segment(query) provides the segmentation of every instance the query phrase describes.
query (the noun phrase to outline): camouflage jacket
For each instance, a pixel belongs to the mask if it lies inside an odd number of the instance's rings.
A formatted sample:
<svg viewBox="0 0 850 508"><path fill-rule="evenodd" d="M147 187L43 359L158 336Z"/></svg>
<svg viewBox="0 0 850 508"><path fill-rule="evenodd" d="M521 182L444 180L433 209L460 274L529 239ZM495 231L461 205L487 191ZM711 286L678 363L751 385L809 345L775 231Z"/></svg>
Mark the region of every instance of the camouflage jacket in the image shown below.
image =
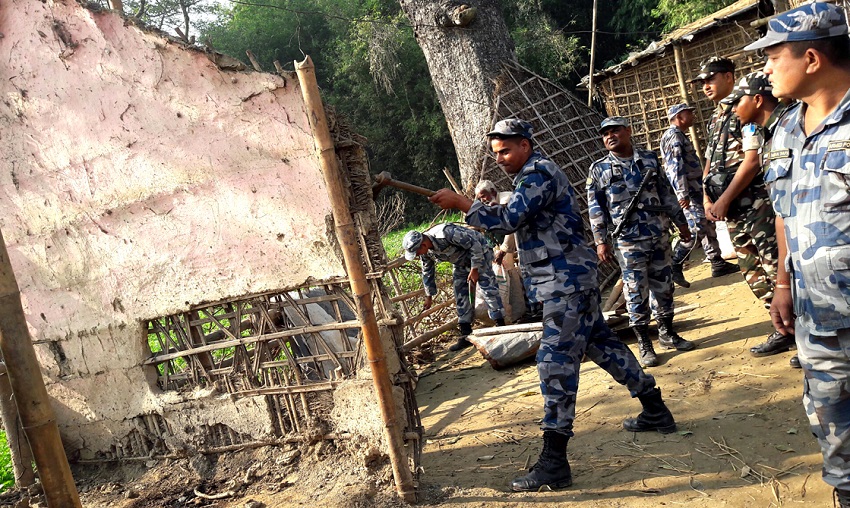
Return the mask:
<svg viewBox="0 0 850 508"><path fill-rule="evenodd" d="M850 90L835 109L807 138L803 129L805 106L800 104L791 107L779 121L773 135L772 145L766 156L768 164L765 179L770 187L770 195L776 213L783 218L789 255L784 261L792 276L792 289L797 322L814 333L831 334L838 330L850 328L850 185Z"/></svg>
<svg viewBox="0 0 850 508"><path fill-rule="evenodd" d="M446 261L459 266L482 268L487 261L485 251L490 251L486 239L482 233L460 225L447 223L434 226L422 233L432 241L433 247L425 254L420 257L422 264L422 279L426 295L433 296L437 293L435 274L435 266L437 261Z"/></svg>
<svg viewBox="0 0 850 508"><path fill-rule="evenodd" d="M597 276L596 254L588 244L575 192L566 175L555 163L534 152L514 178L514 190L506 206L487 206L476 200L466 215L467 224L487 230L506 234L516 232L518 255L528 297L532 302L539 302L598 287Z"/></svg>
<svg viewBox="0 0 850 508"><path fill-rule="evenodd" d="M777 125L779 120L789 108L792 105L788 103L780 103L771 114L764 126L754 123L747 124L742 127L742 147L744 151L758 150L759 155L762 167L766 169L767 163L764 157L765 151L769 151L770 141Z"/></svg>
<svg viewBox="0 0 850 508"><path fill-rule="evenodd" d="M717 173L735 173L743 161L745 152L743 144L744 135L739 120L729 107L719 104L715 110L709 122L708 145L706 152L706 160L710 162L709 175ZM729 212L730 216L735 217L751 206L759 199L768 199L762 173L758 173L747 187L733 201L735 205Z"/></svg>
<svg viewBox="0 0 850 508"><path fill-rule="evenodd" d="M590 167L587 183L587 192L590 221L594 239L597 244L606 241L609 229L613 230L624 218L624 213L644 178L650 168L656 168L655 177L648 181L640 196L640 204L649 208L645 209L636 208L628 218L619 239L629 242L660 237L669 227L671 217L678 224L686 224L682 211L663 173L656 155L653 151L636 148L630 164L625 164L611 153L593 163Z"/></svg>
<svg viewBox="0 0 850 508"><path fill-rule="evenodd" d="M702 175L703 168L692 144L685 133L675 125L671 125L669 129L663 134L660 140L660 149L664 163L666 175L677 200L688 199L693 202L702 203L703 195Z"/></svg>
<svg viewBox="0 0 850 508"><path fill-rule="evenodd" d="M740 122L736 115L732 112L730 107L718 103L708 123L707 145L705 155L705 160L710 162L709 173L721 172L734 173L740 165L744 157L744 152L741 145L742 137Z"/></svg>

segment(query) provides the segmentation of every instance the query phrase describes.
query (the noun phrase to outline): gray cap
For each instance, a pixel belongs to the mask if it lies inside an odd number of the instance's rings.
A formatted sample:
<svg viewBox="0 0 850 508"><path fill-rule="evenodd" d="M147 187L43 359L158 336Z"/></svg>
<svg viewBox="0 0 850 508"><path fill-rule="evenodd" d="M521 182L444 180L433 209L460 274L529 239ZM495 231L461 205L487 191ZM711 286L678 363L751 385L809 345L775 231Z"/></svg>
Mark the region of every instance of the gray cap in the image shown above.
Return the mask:
<svg viewBox="0 0 850 508"><path fill-rule="evenodd" d="M407 260L412 260L416 257L423 240L423 233L416 231L408 231L403 238L402 246L404 250L404 255Z"/></svg>
<svg viewBox="0 0 850 508"><path fill-rule="evenodd" d="M848 34L848 26L843 8L831 3L821 2L812 2L778 15L771 19L768 24L768 30L765 36L744 48L746 50L757 50L788 42L816 40Z"/></svg>
<svg viewBox="0 0 850 508"><path fill-rule="evenodd" d="M677 114L683 111L690 110L694 110L695 108L691 106L686 103L681 103L673 106L669 108L667 116L668 120L672 120Z"/></svg>
<svg viewBox="0 0 850 508"><path fill-rule="evenodd" d="M599 129L600 135L606 128L611 127L618 126L629 127L630 123L628 119L618 116L612 116L604 119L601 123Z"/></svg>
<svg viewBox="0 0 850 508"><path fill-rule="evenodd" d="M527 121L516 119L505 119L496 123L493 129L487 133L487 137L494 136L502 136L507 137L520 136L529 140L532 138L533 130L533 126Z"/></svg>

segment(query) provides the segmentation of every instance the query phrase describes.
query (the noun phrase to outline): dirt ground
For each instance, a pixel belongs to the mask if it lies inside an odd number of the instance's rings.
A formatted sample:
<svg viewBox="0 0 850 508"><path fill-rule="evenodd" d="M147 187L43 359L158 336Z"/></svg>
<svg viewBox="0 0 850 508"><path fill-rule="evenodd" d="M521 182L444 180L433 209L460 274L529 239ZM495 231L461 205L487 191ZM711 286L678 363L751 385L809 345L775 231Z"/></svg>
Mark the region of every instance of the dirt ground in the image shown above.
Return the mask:
<svg viewBox="0 0 850 508"><path fill-rule="evenodd" d="M534 507L566 503L590 507L646 507L669 506L710 507L831 506L831 489L820 480L820 455L801 405L801 372L788 367L791 352L765 358L752 358L747 351L772 331L767 316L738 274L712 280L708 264L696 264L685 271L693 287L676 291L677 308L685 308L674 321L682 336L699 344L694 352L661 352L661 365L650 369L676 418L680 431L671 435L626 433L621 426L622 420L639 412L639 403L590 361L582 365L575 432L568 449L575 484L567 490L526 494L510 493L507 484L537 458L542 440L537 421L542 415L536 368L532 361L501 371L494 371L477 351L447 352L448 339L418 356L431 359L416 367L422 377L416 390L425 432L420 488L421 504L428 506L479 507L487 506ZM351 458L340 461L331 442L315 446L282 450L247 450L223 459L176 460L121 469L106 467L75 469L84 506L130 508L200 506L243 508L302 506L346 507L405 506L394 497L389 466ZM200 498L194 490L208 496L223 495L221 499Z"/></svg>

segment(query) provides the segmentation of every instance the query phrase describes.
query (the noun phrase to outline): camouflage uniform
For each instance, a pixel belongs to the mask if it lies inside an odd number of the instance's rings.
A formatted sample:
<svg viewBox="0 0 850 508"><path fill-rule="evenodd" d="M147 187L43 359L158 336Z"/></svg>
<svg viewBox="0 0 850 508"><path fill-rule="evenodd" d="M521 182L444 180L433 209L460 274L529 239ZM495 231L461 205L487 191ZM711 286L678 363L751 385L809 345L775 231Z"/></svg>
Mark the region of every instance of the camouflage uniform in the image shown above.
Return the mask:
<svg viewBox="0 0 850 508"><path fill-rule="evenodd" d="M627 164L611 153L591 164L587 184L588 209L595 242L599 244L606 241L609 227L613 228L622 221L625 210L650 167L656 169L656 175L645 187L640 196L640 203L646 207L634 209L619 237L613 239L615 254L623 273L623 291L626 298L631 327L649 324L651 306L657 317L672 317L674 313L671 262L671 248L669 238L670 217L676 217L677 222L684 223L678 203L661 171L660 164L655 153L651 151L635 148L633 157Z"/></svg>
<svg viewBox="0 0 850 508"><path fill-rule="evenodd" d="M477 267L479 276L478 284L484 295L490 318L494 320L503 318L503 307L496 278L492 268L494 259L492 250L487 244L485 237L481 233L459 225L447 223L437 225L422 233L432 240L433 246L428 252L420 257L422 261L422 278L426 295L432 296L436 295L435 265L437 261L447 261L453 264L453 286L457 309L458 323L471 324L475 318L469 292L468 278L471 267Z"/></svg>
<svg viewBox="0 0 850 508"><path fill-rule="evenodd" d="M690 242L679 241L672 255L672 264L681 265L699 240L706 255L711 260L722 260L721 250L718 242L714 223L706 218L703 200L702 167L690 139L676 126L672 124L660 139L660 149L664 162L666 175L677 200L689 199L689 206L683 210L690 230L693 236Z"/></svg>
<svg viewBox="0 0 850 508"><path fill-rule="evenodd" d="M565 174L553 163L535 151L514 178L515 190L506 206L487 206L476 200L466 214L468 224L490 231L507 234L516 232L520 266L530 301L543 303L544 322L544 336L537 354L538 370L544 402L543 430L555 431L572 437L576 394L582 357L585 353L619 383L627 386L633 397L647 395L656 391L654 377L644 373L632 352L620 342L604 321L599 305L600 299L597 280L596 253L588 246L575 193Z"/></svg>
<svg viewBox="0 0 850 508"><path fill-rule="evenodd" d="M730 207L727 216L727 225L732 242L737 252L739 267L747 283L757 298L763 301L765 307L769 308L773 294L778 252L775 229L775 219L761 173L758 174L747 188L739 194ZM740 123L729 107L721 103L717 107L709 122L706 159L711 162L707 179L722 173L733 173L737 170L744 158Z"/></svg>
<svg viewBox="0 0 850 508"><path fill-rule="evenodd" d="M807 137L803 130L804 106L794 106L779 122L774 134L772 146L766 157L769 166L765 178L771 187L771 197L776 213L784 219L789 256L785 261L792 278L796 338L799 358L804 371L804 403L812 431L818 439L824 456L824 481L838 489L850 491L850 339L850 205L850 190L847 183L850 178L850 91L832 114Z"/></svg>

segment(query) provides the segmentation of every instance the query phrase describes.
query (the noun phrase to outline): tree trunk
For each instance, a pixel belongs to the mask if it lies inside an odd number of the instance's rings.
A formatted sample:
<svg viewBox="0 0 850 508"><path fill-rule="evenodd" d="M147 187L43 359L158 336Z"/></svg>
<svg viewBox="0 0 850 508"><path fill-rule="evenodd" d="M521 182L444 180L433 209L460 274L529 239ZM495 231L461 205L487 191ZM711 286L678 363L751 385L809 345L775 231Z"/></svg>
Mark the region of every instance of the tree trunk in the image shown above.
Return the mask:
<svg viewBox="0 0 850 508"><path fill-rule="evenodd" d="M457 153L463 186L467 188L471 177L477 173L485 133L490 129L494 105L494 80L501 72L501 62L515 60L515 49L502 15L498 0L448 0L439 2L432 0L398 0L413 26L415 37L425 56L436 92L448 124Z"/></svg>

